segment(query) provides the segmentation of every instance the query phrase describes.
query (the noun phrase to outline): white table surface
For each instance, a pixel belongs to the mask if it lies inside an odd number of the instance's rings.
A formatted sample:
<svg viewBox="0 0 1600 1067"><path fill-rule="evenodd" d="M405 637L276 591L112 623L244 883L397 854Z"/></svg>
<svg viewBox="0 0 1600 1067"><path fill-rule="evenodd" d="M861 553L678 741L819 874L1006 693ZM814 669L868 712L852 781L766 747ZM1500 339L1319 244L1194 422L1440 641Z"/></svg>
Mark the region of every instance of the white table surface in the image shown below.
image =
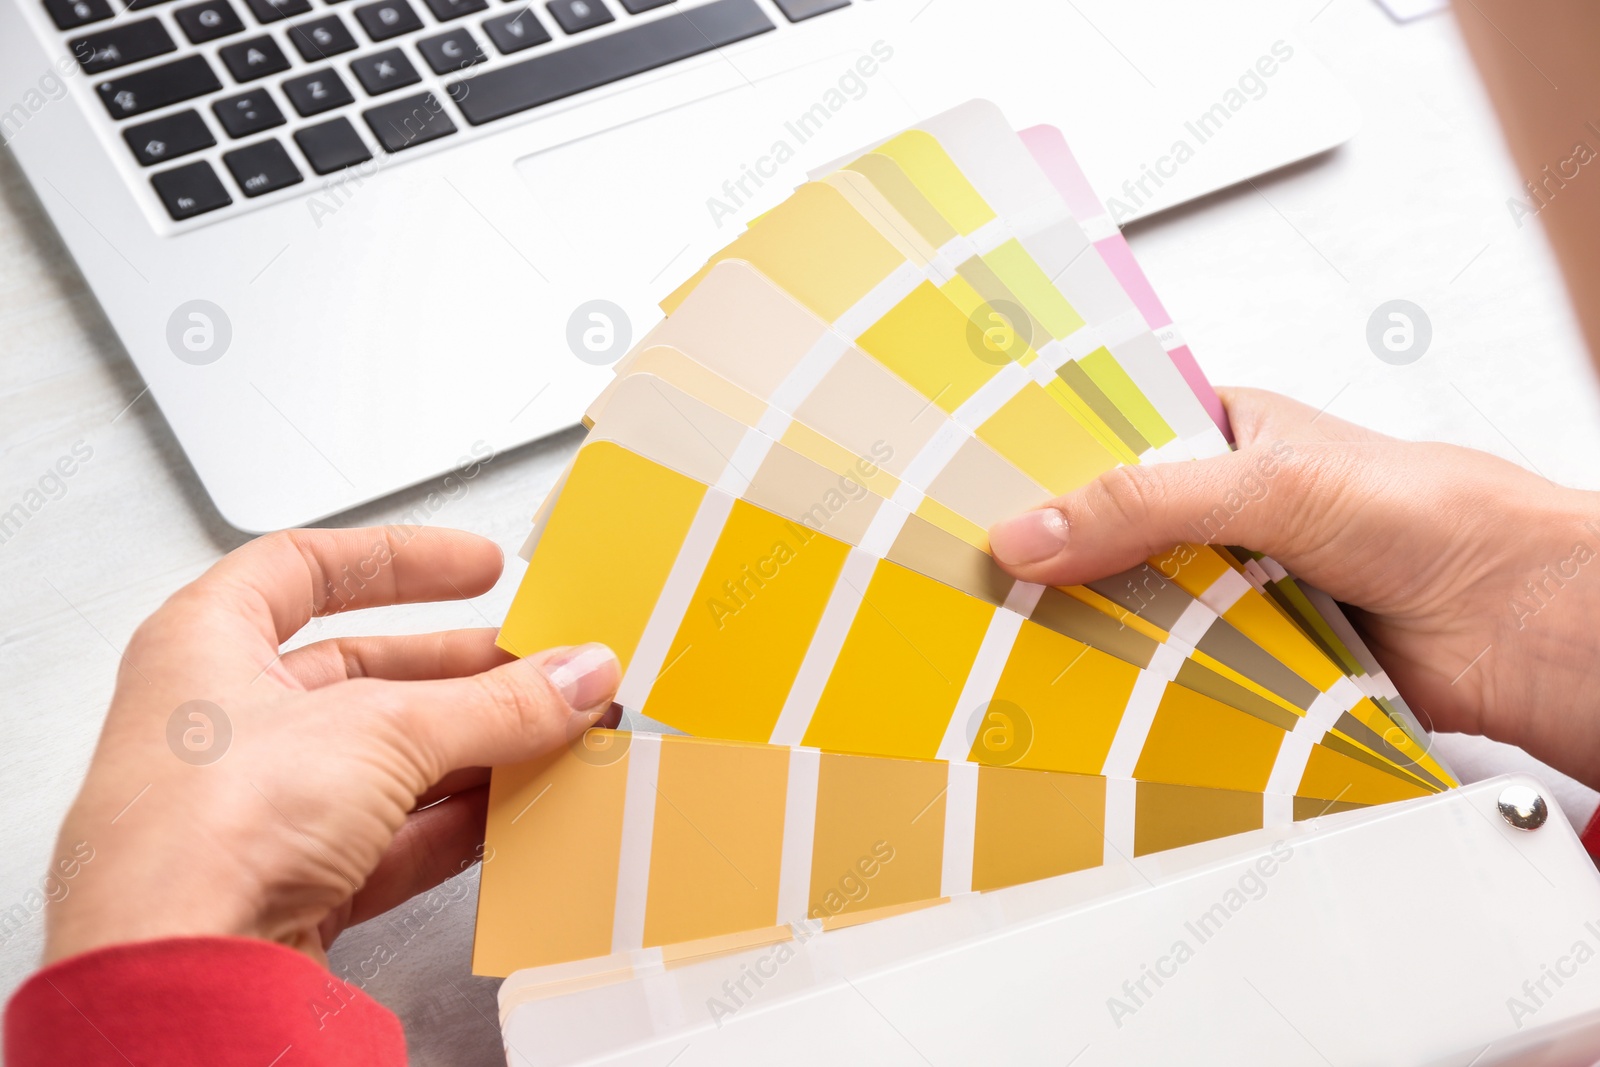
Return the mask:
<svg viewBox="0 0 1600 1067"><path fill-rule="evenodd" d="M1213 381L1270 387L1401 437L1443 439L1491 451L1567 484L1600 489L1600 398L1549 252L1537 226L1516 227L1505 202L1522 189L1454 25L1446 16L1396 26L1371 0L1291 0L1304 8L1304 37L1355 91L1366 117L1354 142L1331 154L1136 226L1129 239ZM135 626L171 592L245 539L217 516L10 155L0 153L0 511L81 440L93 448L93 459L0 552L0 911L40 884L55 831L93 748L121 650ZM365 987L402 1016L416 1065L501 1063L493 982L469 975L474 886L423 924L381 918L349 932L333 950L334 970L351 975L382 943L394 956ZM580 437L570 433L498 458L435 521L492 536L513 555L527 531L529 516ZM304 641L362 628L401 632L499 623L521 570L514 560L500 586L473 603L400 608L369 619L313 623ZM1442 737L1438 748L1468 778L1532 768L1580 826L1597 805L1596 794L1538 765L1519 751L1471 738ZM1434 344L1422 361L1397 368L1376 360L1364 342L1372 309L1392 298L1412 299L1432 317ZM0 949L0 996L7 996L35 965L43 926L37 915ZM348 525L389 521L417 504L428 490L420 487L341 517Z"/></svg>

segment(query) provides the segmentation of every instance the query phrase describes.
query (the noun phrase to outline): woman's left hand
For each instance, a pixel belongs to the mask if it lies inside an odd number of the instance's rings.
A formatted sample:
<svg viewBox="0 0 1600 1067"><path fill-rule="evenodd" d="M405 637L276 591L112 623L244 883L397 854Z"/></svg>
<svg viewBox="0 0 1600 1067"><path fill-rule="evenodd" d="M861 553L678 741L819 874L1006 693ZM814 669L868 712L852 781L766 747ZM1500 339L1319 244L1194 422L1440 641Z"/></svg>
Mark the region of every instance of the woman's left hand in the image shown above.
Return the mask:
<svg viewBox="0 0 1600 1067"><path fill-rule="evenodd" d="M135 632L124 655L109 713L86 780L62 827L51 872L74 874L48 912L45 963L109 944L174 936L233 935L277 941L325 962L324 950L344 927L383 912L461 870L482 840L489 765L532 759L569 742L608 712L620 677L616 657L602 645L557 649L518 661L496 648L490 628L400 637L334 638L281 654L279 648L313 617L383 605L474 597L490 589L503 569L500 549L481 537L445 529L389 527L271 534L241 547L171 598Z"/></svg>

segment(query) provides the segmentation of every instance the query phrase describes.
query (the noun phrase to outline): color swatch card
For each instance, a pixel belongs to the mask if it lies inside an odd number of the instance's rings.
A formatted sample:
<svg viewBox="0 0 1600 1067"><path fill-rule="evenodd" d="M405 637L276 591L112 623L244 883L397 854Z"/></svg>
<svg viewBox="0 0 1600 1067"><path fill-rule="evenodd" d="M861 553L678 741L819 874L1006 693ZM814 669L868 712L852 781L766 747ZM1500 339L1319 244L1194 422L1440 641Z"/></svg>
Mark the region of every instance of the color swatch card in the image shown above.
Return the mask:
<svg viewBox="0 0 1600 1067"><path fill-rule="evenodd" d="M1179 545L1133 570L1081 587L1051 588L1013 580L987 555L989 526L1126 464L1197 461L1229 449L1222 406L1056 130L1013 131L994 107L978 100L822 169L664 298L665 320L616 365L617 377L588 412L589 437L534 519L526 574L498 639L513 654L601 640L622 660L621 706L669 734L595 731L555 757L494 772L475 961L479 974L545 966L589 980L645 953L679 960L794 937L800 923L861 923L966 894L1059 876L1330 812L1427 796L1457 784L1337 604L1267 558L1213 544Z"/></svg>

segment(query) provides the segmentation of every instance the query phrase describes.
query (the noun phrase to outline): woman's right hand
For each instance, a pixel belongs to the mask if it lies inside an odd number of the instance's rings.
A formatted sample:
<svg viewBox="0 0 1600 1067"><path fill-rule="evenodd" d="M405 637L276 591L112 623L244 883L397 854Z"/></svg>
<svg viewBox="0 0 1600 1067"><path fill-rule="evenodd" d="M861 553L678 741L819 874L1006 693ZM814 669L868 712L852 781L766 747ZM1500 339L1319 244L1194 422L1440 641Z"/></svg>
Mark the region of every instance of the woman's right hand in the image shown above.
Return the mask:
<svg viewBox="0 0 1600 1067"><path fill-rule="evenodd" d="M1440 731L1479 733L1520 747L1562 772L1600 789L1600 563L1600 495L1564 488L1490 455L1457 446L1400 441L1350 424L1269 392L1243 389L1223 391L1239 451L1211 460L1125 468L990 530L996 560L1021 579L1048 584L1078 584L1115 574L1185 542L1212 541L1262 551L1300 578L1347 604L1371 648L1424 723Z"/></svg>

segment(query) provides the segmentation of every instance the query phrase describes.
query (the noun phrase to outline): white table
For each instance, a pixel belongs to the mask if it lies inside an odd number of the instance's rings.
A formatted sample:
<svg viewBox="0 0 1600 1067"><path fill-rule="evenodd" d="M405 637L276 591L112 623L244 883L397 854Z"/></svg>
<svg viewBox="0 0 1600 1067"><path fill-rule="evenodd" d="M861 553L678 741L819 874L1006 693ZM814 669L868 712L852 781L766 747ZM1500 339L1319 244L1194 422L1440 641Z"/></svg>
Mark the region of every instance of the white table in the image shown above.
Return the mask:
<svg viewBox="0 0 1600 1067"><path fill-rule="evenodd" d="M1325 157L1139 225L1130 234L1133 245L1213 381L1270 387L1398 436L1444 439L1492 451L1568 484L1600 489L1600 409L1591 372L1540 231L1514 225L1505 202L1521 188L1453 24L1443 17L1397 27L1369 0L1292 0L1304 8L1305 37L1355 90L1367 122L1353 143ZM93 448L93 459L0 550L0 811L0 911L39 885L55 831L93 747L121 649L138 622L172 591L245 539L219 520L10 156L0 151L0 511L10 506L79 440ZM334 969L353 976L381 942L395 955L365 987L403 1016L416 1065L500 1063L493 983L468 974L474 891L420 923L379 919L346 935L333 952ZM527 532L529 515L580 438L571 433L496 459L435 521L492 536L513 554ZM1445 737L1438 747L1469 779L1519 767L1541 774L1574 822L1583 823L1599 801L1594 793L1538 766L1518 751L1472 739ZM1435 330L1431 352L1410 367L1380 363L1364 343L1367 318L1379 304L1403 296L1426 309ZM399 632L497 623L522 567L514 562L497 588L474 603L397 609L362 625ZM0 995L7 995L33 967L43 923L37 914L0 949ZM423 486L342 517L349 524L387 522L419 503ZM307 640L352 630L352 619L308 627Z"/></svg>

